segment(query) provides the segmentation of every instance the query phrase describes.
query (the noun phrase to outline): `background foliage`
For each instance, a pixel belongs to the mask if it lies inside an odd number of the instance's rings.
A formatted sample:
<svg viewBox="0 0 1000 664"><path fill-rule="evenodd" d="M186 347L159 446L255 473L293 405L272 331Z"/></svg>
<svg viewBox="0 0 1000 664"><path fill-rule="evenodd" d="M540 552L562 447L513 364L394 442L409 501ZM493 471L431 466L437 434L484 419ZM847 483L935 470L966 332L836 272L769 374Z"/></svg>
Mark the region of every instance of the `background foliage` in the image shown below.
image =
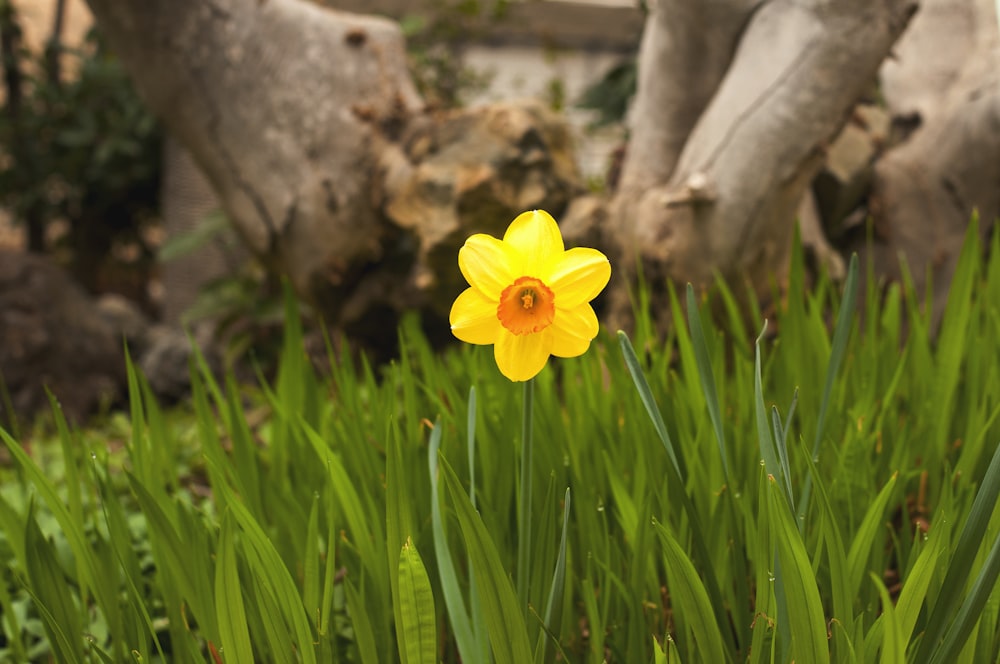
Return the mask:
<svg viewBox="0 0 1000 664"><path fill-rule="evenodd" d="M94 30L79 49L66 49L55 34L43 53L33 54L22 47L17 14L9 1L0 6L6 93L0 119L0 204L10 210L15 220L28 225L29 248L34 251L52 250L47 241L57 236L76 278L93 291L101 289L101 267L116 249L128 246L138 249L138 255L131 258L148 272L153 255L142 230L155 219L159 199L161 128L139 100L118 61L110 55ZM50 233L55 223L64 225L64 232Z"/></svg>

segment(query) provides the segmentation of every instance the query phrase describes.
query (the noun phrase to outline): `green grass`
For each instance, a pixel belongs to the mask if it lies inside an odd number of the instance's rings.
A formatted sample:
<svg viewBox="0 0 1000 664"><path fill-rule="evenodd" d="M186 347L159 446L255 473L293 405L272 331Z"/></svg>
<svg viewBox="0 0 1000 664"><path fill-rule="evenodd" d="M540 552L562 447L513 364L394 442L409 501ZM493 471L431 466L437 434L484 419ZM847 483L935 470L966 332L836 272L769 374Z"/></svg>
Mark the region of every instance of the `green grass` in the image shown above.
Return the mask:
<svg viewBox="0 0 1000 664"><path fill-rule="evenodd" d="M306 357L291 301L279 375L254 387L216 380L198 362L190 405L165 413L130 367L130 412L100 429L71 431L58 415L55 435L25 447L0 431L13 460L0 485L0 662L117 662L510 662L996 662L1000 656L1000 516L995 515L1000 479L1000 237L983 260L972 229L938 332L908 288L859 291L856 260L844 291L823 279L805 296L801 254L793 261L788 294L759 338L743 329L733 295L721 288L706 300L689 291L664 302L683 323L665 340L604 333L583 358L556 360L535 380L530 503L532 546L517 565L522 389L499 376L489 348L463 346L435 356L410 320L400 330L401 357L383 370L331 354L329 378L318 379ZM651 329L641 310L638 331Z"/></svg>

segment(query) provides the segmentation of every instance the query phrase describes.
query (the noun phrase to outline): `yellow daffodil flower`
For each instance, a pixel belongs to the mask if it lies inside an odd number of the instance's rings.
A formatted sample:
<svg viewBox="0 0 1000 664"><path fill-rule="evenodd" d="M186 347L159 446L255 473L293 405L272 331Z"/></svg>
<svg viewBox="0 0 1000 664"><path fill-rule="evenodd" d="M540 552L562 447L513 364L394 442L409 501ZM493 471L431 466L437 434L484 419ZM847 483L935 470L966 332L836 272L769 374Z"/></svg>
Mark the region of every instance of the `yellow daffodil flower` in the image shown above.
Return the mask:
<svg viewBox="0 0 1000 664"><path fill-rule="evenodd" d="M540 373L550 356L573 357L584 354L598 331L598 321L590 302L608 283L612 270L604 253L590 248L574 248L566 251L558 225L548 212L537 210L520 214L510 225L501 240L486 234L471 235L458 254L459 266L470 287L457 297L450 312L451 330L457 338L470 344L494 345L494 355L501 373L512 381L525 381Z"/></svg>

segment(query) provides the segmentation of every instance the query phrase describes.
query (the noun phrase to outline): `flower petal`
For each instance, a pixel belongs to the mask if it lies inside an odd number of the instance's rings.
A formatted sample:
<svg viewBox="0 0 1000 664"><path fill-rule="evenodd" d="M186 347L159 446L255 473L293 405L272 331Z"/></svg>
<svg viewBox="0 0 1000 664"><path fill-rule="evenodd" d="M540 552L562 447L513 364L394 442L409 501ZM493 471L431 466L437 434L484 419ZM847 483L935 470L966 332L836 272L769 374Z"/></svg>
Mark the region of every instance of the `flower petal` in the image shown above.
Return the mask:
<svg viewBox="0 0 1000 664"><path fill-rule="evenodd" d="M543 331L549 338L548 346L552 355L565 358L579 356L586 352L592 340L597 334L599 330L598 320L592 307L586 303L569 310L557 309L553 323Z"/></svg>
<svg viewBox="0 0 1000 664"><path fill-rule="evenodd" d="M503 241L518 250L523 258L523 264L515 267L518 276L539 276L538 271L547 263L564 252L564 244L558 225L550 214L542 210L535 210L520 214L510 225L504 235Z"/></svg>
<svg viewBox="0 0 1000 664"><path fill-rule="evenodd" d="M497 317L497 303L491 300L474 288L468 288L458 296L452 306L449 318L453 334L459 339L468 343L484 345L494 344L502 328Z"/></svg>
<svg viewBox="0 0 1000 664"><path fill-rule="evenodd" d="M494 354L498 367L503 375L513 381L525 381L531 379L543 369L549 356L547 336L543 333L515 335L503 329L497 339L494 348Z"/></svg>
<svg viewBox="0 0 1000 664"><path fill-rule="evenodd" d="M494 301L494 306L504 288L510 285L519 275L513 271L523 261L514 249L498 239L487 234L474 234L467 239L458 256L460 270L470 285Z"/></svg>
<svg viewBox="0 0 1000 664"><path fill-rule="evenodd" d="M539 277L549 286L555 295L555 306L564 309L571 309L588 302L598 295L608 283L611 273L610 263L605 255L596 249L579 247L571 249L552 262L544 274Z"/></svg>

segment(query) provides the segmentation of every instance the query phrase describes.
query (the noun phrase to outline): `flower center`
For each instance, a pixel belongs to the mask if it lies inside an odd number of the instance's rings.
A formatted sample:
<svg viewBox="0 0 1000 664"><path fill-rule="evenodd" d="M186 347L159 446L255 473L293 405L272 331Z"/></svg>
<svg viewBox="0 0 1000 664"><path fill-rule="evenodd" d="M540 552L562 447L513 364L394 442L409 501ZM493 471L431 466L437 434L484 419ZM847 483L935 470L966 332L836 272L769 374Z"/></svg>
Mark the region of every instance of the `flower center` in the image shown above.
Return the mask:
<svg viewBox="0 0 1000 664"><path fill-rule="evenodd" d="M502 325L513 334L518 335L540 332L552 323L554 316L554 294L540 279L525 276L519 278L501 293L497 310L497 316Z"/></svg>

